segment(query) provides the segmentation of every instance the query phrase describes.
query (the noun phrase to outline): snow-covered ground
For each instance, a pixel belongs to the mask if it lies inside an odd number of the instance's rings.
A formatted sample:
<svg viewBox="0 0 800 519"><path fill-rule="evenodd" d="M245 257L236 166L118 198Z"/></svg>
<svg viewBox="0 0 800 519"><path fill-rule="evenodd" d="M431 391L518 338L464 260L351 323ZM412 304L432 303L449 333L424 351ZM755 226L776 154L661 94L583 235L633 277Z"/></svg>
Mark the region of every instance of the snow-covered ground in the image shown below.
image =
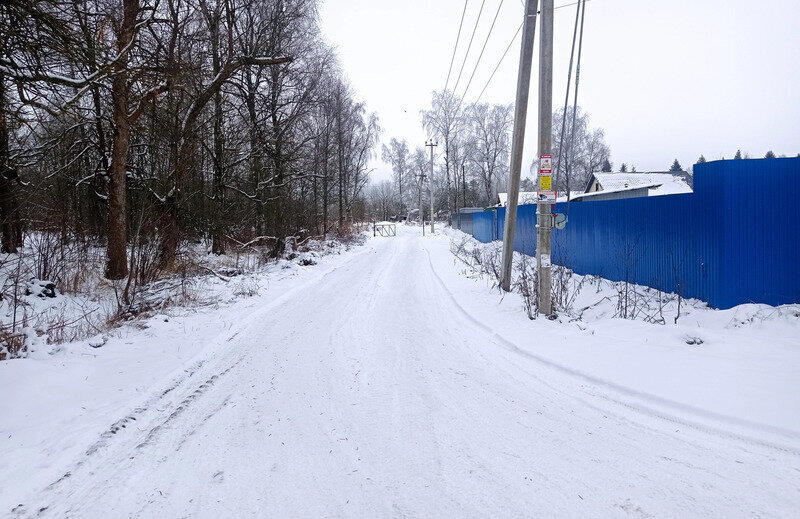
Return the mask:
<svg viewBox="0 0 800 519"><path fill-rule="evenodd" d="M616 398L624 398L688 418L696 422L753 435L757 437L800 446L800 305L771 306L760 304L746 304L727 310L716 310L697 300L683 300L678 314L676 297L670 294L659 313L655 291L635 286L638 291L649 290L639 298L650 300L631 303L650 307L634 320L615 318L621 285L597 278L572 275L568 284L573 300L570 310L554 322L541 319L527 324L522 297L516 293L501 295L490 276L478 276L462 261L450 260L458 268L437 270L460 307L470 315L480 317L480 324L529 354L596 385L616 389ZM499 258L501 242L482 244L461 232L448 229L452 250L462 246L471 253L473 249ZM663 324L647 323L642 318L662 318ZM439 262L449 256L437 249ZM522 257L515 253L515 264Z"/></svg>
<svg viewBox="0 0 800 519"><path fill-rule="evenodd" d="M188 299L174 301L150 317L137 318L99 334L90 326L88 339L61 344L48 344L46 333L34 329L35 323L51 320L78 322L87 310L102 314L103 306L111 306L111 287L101 287L92 294L59 294L54 298L40 298L35 294L22 297L27 312L38 317L29 320L27 357L0 362L0 436L4 441L0 443L0 517L18 504L21 489L41 488L61 476L68 465L114 428L118 419L124 419L118 426L125 429L124 417L149 402L153 395L168 390L202 364L205 358L218 350L230 333L251 320L255 314L283 299L286 292L300 290L306 284L319 279L342 262L352 260L352 255L366 252L366 248L346 246L334 240L300 253L291 260L282 259L255 270L252 259L206 256L203 263L221 272L240 271L240 275L223 279L211 274L191 279L187 282ZM180 295L181 286L167 290L154 290L160 297ZM167 280L157 284L170 287L174 284ZM103 268L100 260L95 267Z"/></svg>
<svg viewBox="0 0 800 519"><path fill-rule="evenodd" d="M448 233L421 238L419 228L398 225L396 238L371 238L364 247L320 260L318 265L263 274L258 295L213 307L198 308L150 318L143 329L128 325L98 350L79 342L48 354L0 363L0 509L2 514L56 517L558 516L683 517L795 516L800 504L800 326L796 310L743 307L724 312L694 308L676 324L663 325L611 318L599 311L580 321L528 320L518 294L500 296L485 279L474 279L451 253ZM686 336L702 338L702 344L687 344Z"/></svg>

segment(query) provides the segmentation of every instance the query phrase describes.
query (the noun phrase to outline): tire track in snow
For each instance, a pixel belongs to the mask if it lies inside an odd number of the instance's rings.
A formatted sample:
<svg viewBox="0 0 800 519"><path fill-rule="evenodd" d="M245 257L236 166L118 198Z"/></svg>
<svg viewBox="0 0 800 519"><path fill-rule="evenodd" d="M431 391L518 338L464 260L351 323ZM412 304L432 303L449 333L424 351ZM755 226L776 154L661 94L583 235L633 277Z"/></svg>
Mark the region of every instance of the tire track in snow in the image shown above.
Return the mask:
<svg viewBox="0 0 800 519"><path fill-rule="evenodd" d="M800 457L800 436L790 431L764 425L698 408L626 387L607 380L596 377L553 361L521 348L475 317L461 305L436 271L428 249L423 249L426 253L429 267L437 282L451 304L466 321L487 335L501 347L518 355L535 361L559 372L632 398L642 402L626 402L611 395L592 392L583 390L588 394L648 416L682 425L720 437L732 439L773 449ZM716 425L692 421L682 416L665 413L666 409L701 419L710 420L740 427L779 438L775 441L730 431ZM540 379L543 383L567 396L577 397L568 394ZM584 404L601 411L606 411L580 398ZM792 445L779 443L780 440L789 441Z"/></svg>
<svg viewBox="0 0 800 519"><path fill-rule="evenodd" d="M181 368L164 379L168 382L155 385L161 389L153 390L128 412L112 423L61 476L25 501L48 502L41 497L56 494L49 502L64 501L59 489L79 473L96 471L116 449L122 451L115 456L120 460L129 459L132 452L152 443L165 426L189 408L193 402L218 380L239 364L248 354L248 346L232 349L224 348L252 328L260 325L267 314L303 292L324 281L329 276L374 252L373 248L366 247L362 250L354 252L342 263L326 269L282 294L218 335L207 343L188 368ZM22 501L10 511L17 516L39 516L52 513L52 505L44 505L31 512ZM198 375L202 380L196 382Z"/></svg>

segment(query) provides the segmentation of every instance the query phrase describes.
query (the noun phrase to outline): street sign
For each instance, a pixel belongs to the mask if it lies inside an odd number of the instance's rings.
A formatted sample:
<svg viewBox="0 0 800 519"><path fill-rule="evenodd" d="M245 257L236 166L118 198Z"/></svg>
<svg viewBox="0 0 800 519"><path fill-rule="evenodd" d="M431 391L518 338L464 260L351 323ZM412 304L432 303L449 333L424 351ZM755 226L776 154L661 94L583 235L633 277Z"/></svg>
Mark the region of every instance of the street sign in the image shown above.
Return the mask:
<svg viewBox="0 0 800 519"><path fill-rule="evenodd" d="M537 204L556 204L556 192L549 190L541 190L537 192Z"/></svg>
<svg viewBox="0 0 800 519"><path fill-rule="evenodd" d="M541 175L540 178L540 189L545 190L551 190L552 188L552 176L550 175Z"/></svg>

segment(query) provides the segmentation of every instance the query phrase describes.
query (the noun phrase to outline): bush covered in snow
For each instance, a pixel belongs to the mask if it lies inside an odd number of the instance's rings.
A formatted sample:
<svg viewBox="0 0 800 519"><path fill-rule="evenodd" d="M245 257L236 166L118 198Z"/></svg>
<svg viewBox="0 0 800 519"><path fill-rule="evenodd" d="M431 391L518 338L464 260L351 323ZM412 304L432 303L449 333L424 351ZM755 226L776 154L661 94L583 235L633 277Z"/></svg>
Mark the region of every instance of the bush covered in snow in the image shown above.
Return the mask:
<svg viewBox="0 0 800 519"><path fill-rule="evenodd" d="M62 237L44 233L32 233L18 253L0 255L0 278L3 282L0 292L0 360L23 357L36 347L88 340L92 347L102 346L107 333L125 322L151 316L173 306L187 307L212 305L240 297L258 296L263 274L316 265L322 256L339 253L363 244L366 239L365 233L344 233L333 235L328 239L309 238L287 242L286 254L276 258L270 243L243 243L230 247L225 255L210 255L210 243L184 243L173 268L169 272L155 269L155 247L142 242L130 252L132 276L118 281L111 281L102 277L105 253L102 247L82 242L63 242Z"/></svg>
<svg viewBox="0 0 800 519"><path fill-rule="evenodd" d="M549 317L573 321L594 321L607 318L621 318L657 324L676 324L680 321L701 312L713 311L705 302L694 299L686 299L675 293L666 293L656 289L623 281L611 281L598 276L582 276L563 266L553 265L552 269L552 296L554 315ZM500 287L502 243L496 241L484 244L459 231L449 231L451 252L465 267L464 273L471 276L485 278L496 288ZM539 315L537 305L537 276L536 259L514 251L512 279L512 291L521 295L529 319L536 319ZM800 305L786 305L779 307L764 305L741 305L724 313L732 315L724 327L730 328L777 318L800 319ZM702 338L687 335L684 341L690 345L702 344Z"/></svg>

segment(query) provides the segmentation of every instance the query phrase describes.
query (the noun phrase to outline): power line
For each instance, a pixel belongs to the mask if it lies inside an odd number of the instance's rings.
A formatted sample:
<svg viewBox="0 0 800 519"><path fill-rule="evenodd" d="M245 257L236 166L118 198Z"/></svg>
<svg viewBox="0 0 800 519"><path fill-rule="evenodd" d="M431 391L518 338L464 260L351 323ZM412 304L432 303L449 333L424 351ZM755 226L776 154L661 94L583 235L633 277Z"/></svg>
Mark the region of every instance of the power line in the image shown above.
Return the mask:
<svg viewBox="0 0 800 519"><path fill-rule="evenodd" d="M454 92L457 88L467 60L473 41L482 13L485 4L485 0L482 1L478 15L464 58L460 71L453 89Z"/></svg>
<svg viewBox="0 0 800 519"><path fill-rule="evenodd" d="M478 96L474 102L475 103L479 102L505 58L523 27L521 23L502 55L486 83ZM579 0L578 1L554 7L554 10L576 5L582 2ZM521 0L523 6L524 8L524 0ZM593 1L591 0L583 0L586 2Z"/></svg>
<svg viewBox="0 0 800 519"><path fill-rule="evenodd" d="M459 27L450 65L448 72L446 81L444 89L446 92L449 81L457 49L458 44L459 42L466 11L469 0L465 0L461 20Z"/></svg>
<svg viewBox="0 0 800 519"><path fill-rule="evenodd" d="M593 0L577 0L577 1L570 3L561 5L554 7L554 10L556 10L567 7L575 5L576 5L580 3L586 4L585 3Z"/></svg>
<svg viewBox="0 0 800 519"><path fill-rule="evenodd" d="M556 170L556 185L559 181L561 168L565 170L565 175L568 175L568 170L562 162L563 146L566 128L566 121L570 91L573 66L578 27L581 9L581 5L579 3L576 11L570 57L567 80L564 108L562 115L561 126L557 159L555 164ZM566 184L570 183L567 176ZM566 197L569 199L569 189Z"/></svg>
<svg viewBox="0 0 800 519"><path fill-rule="evenodd" d="M578 53L576 67L576 77L572 119L572 129L570 146L572 153L571 161L568 163L569 167L567 175L567 197L568 203L567 208L567 212L569 212L569 201L570 197L569 190L569 171L571 171L574 161L575 153L574 148L575 126L575 120L577 111L578 89L579 85L583 35L585 11L585 4L586 0L582 0L580 33L578 47Z"/></svg>
<svg viewBox="0 0 800 519"><path fill-rule="evenodd" d="M576 5L581 2L581 0L577 0L577 1L567 4L560 5L553 8L554 11L563 8L571 6ZM524 0L520 0L521 3L524 8ZM585 0L587 2L592 0ZM536 13L538 14L541 12L539 11Z"/></svg>
<svg viewBox="0 0 800 519"><path fill-rule="evenodd" d="M494 28L497 19L499 15L500 10L503 4L504 0L501 0L499 4L495 15L484 42L480 53L474 67L469 80L462 96L462 98L465 97L473 79L479 65L484 52Z"/></svg>
<svg viewBox="0 0 800 519"><path fill-rule="evenodd" d="M475 102L476 103L479 101L486 89L489 85L495 74L501 65L507 54L511 48L522 28L524 24L520 24L518 28L505 50L486 83L477 98Z"/></svg>

